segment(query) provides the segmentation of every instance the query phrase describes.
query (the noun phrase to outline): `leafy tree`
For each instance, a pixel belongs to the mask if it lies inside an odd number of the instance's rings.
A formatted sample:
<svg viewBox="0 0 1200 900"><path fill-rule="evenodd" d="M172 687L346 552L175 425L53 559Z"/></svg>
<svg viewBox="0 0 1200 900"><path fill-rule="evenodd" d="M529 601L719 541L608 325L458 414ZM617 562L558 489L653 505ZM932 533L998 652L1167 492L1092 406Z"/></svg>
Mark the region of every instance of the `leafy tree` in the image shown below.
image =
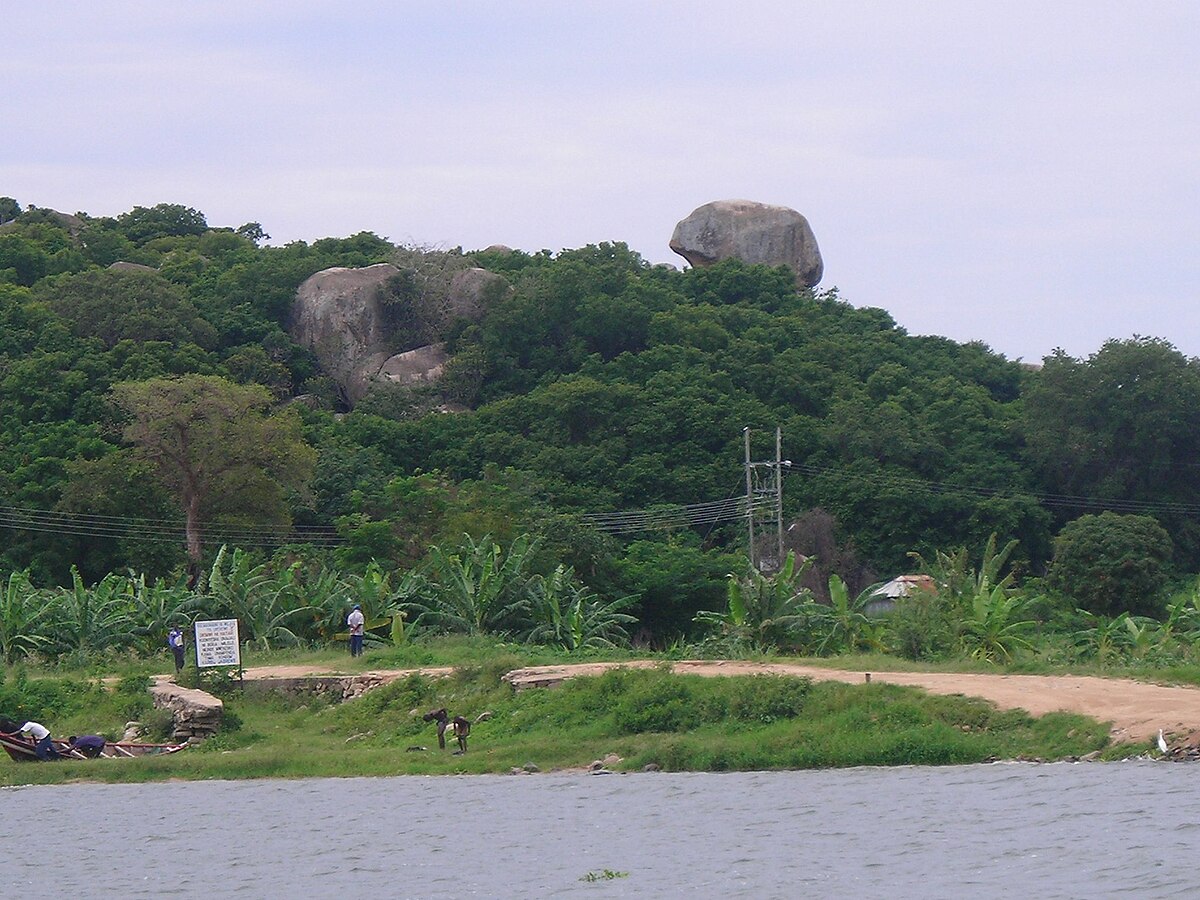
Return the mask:
<svg viewBox="0 0 1200 900"><path fill-rule="evenodd" d="M1200 565L1200 527L1192 517L1176 515L1169 510L1173 503L1191 503L1200 491L1200 468L1194 463L1200 456L1200 359L1186 357L1165 340L1141 337L1126 341L1110 340L1086 360L1074 359L1060 350L1047 358L1041 371L1031 378L1025 401L1025 429L1030 457L1050 492L1118 501L1135 501L1160 506L1163 511L1155 516L1172 532L1182 562L1192 569Z"/></svg>
<svg viewBox="0 0 1200 900"><path fill-rule="evenodd" d="M1151 517L1106 512L1098 515L1085 515L1067 524L1055 538L1055 554L1047 575L1048 584L1072 600L1081 608L1097 615L1115 616L1126 611L1132 615L1156 615L1162 611L1162 593L1168 577L1168 568L1172 555L1172 544L1169 534Z"/></svg>
<svg viewBox="0 0 1200 900"><path fill-rule="evenodd" d="M93 270L41 283L34 296L71 324L74 334L84 337L95 336L110 348L122 340L188 342L211 347L215 340L213 329L200 315L185 293L155 273L140 271Z"/></svg>
<svg viewBox="0 0 1200 900"><path fill-rule="evenodd" d="M744 557L715 553L708 553L681 534L664 541L634 540L614 562L612 574L595 585L601 593L611 596L636 595L640 600L631 610L646 631L641 638L652 637L662 642L689 631L694 618L701 610L714 608L727 597L723 582L730 569L745 566Z"/></svg>
<svg viewBox="0 0 1200 900"><path fill-rule="evenodd" d="M266 233L261 224L257 222L248 222L235 229L236 233L257 246L266 240L270 240L270 235Z"/></svg>
<svg viewBox="0 0 1200 900"><path fill-rule="evenodd" d="M204 214L197 210L178 204L161 203L151 208L136 206L130 211L119 215L116 220L117 227L132 242L143 243L157 238L190 235L202 235L208 228Z"/></svg>
<svg viewBox="0 0 1200 900"><path fill-rule="evenodd" d="M270 395L261 385L238 385L215 376L188 375L115 385L112 394L115 404L130 417L123 430L124 438L135 447L138 455L153 465L158 478L174 496L185 518L185 544L193 570L198 571L203 549L203 523L206 517L220 514L244 516L256 524L285 524L289 518L285 503L287 491L305 488L310 477L316 454L301 439L299 418L290 408L270 415Z"/></svg>
<svg viewBox="0 0 1200 900"><path fill-rule="evenodd" d="M0 197L0 224L5 224L13 221L19 217L22 211L20 204L13 197Z"/></svg>
<svg viewBox="0 0 1200 900"><path fill-rule="evenodd" d="M46 275L49 270L50 260L49 254L35 242L17 233L2 233L0 237L0 280L26 286L31 286Z"/></svg>

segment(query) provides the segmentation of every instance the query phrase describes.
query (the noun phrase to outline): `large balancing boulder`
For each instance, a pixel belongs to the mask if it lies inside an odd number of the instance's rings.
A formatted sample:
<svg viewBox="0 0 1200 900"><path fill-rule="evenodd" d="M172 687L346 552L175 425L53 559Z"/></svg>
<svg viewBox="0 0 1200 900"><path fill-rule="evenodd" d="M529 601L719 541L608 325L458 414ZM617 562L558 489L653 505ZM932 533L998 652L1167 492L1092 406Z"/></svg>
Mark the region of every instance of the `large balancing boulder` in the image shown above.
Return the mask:
<svg viewBox="0 0 1200 900"><path fill-rule="evenodd" d="M676 225L669 247L695 267L709 266L725 259L734 258L746 263L772 266L785 265L795 271L797 288L810 288L819 283L823 273L823 263L815 237L806 218L793 209L744 200L722 200L708 203L698 208Z"/></svg>

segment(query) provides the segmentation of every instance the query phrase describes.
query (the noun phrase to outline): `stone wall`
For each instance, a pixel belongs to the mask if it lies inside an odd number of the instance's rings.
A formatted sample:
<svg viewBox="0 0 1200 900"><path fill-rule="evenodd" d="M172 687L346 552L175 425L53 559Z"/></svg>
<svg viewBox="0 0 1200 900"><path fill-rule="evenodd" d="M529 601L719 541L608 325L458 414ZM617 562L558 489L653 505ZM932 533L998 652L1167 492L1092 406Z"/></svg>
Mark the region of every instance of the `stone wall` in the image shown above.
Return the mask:
<svg viewBox="0 0 1200 900"><path fill-rule="evenodd" d="M304 696L326 697L335 702L340 702L355 699L370 690L394 680L398 676L373 673L345 675L308 676L289 678L257 678L245 682L244 689L247 693L277 692L293 696Z"/></svg>
<svg viewBox="0 0 1200 900"><path fill-rule="evenodd" d="M201 690L185 688L164 679L152 684L151 691L154 705L158 708L170 708L173 716L173 729L172 740L179 742L197 743L217 733L223 716L223 704L221 700Z"/></svg>

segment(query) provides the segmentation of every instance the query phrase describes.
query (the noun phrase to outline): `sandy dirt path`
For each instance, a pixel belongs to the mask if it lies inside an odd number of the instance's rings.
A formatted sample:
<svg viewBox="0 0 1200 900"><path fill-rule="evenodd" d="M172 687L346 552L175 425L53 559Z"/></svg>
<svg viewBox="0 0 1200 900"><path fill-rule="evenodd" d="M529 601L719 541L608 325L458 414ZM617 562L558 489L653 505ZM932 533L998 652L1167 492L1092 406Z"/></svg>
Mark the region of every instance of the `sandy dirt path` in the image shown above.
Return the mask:
<svg viewBox="0 0 1200 900"><path fill-rule="evenodd" d="M871 670L872 681L917 687L937 694L960 694L987 699L1002 708L1021 708L1036 716L1056 711L1075 712L1110 723L1113 740L1141 742L1153 739L1161 727L1173 744L1195 744L1200 737L1200 688L1165 686L1122 679L1109 679L1092 676L887 672ZM809 677L818 680L865 683L867 672L780 663L760 663L740 661L682 661L673 664L674 672L710 676L769 674ZM553 685L571 677L600 674L613 667L654 667L656 660L531 667L511 671L504 679L519 688ZM335 673L333 667L273 666L246 669L246 678L288 678ZM443 677L453 671L448 667L373 672L390 680L414 673Z"/></svg>

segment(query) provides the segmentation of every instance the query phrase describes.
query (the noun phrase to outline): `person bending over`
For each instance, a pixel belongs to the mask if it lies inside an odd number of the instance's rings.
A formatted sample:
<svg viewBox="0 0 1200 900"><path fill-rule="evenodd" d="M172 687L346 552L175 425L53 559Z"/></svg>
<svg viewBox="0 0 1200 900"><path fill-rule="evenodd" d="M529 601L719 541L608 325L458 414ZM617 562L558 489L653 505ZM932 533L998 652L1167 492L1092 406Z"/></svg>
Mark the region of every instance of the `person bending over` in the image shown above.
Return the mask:
<svg viewBox="0 0 1200 900"><path fill-rule="evenodd" d="M45 761L58 759L59 755L53 745L49 730L39 723L34 721L26 721L19 729L20 733L29 737L34 741L34 749L38 759Z"/></svg>
<svg viewBox="0 0 1200 900"><path fill-rule="evenodd" d="M106 745L106 740L100 735L84 735L82 736L70 736L67 741L70 748L78 751L85 756L91 758L96 758L100 756Z"/></svg>

